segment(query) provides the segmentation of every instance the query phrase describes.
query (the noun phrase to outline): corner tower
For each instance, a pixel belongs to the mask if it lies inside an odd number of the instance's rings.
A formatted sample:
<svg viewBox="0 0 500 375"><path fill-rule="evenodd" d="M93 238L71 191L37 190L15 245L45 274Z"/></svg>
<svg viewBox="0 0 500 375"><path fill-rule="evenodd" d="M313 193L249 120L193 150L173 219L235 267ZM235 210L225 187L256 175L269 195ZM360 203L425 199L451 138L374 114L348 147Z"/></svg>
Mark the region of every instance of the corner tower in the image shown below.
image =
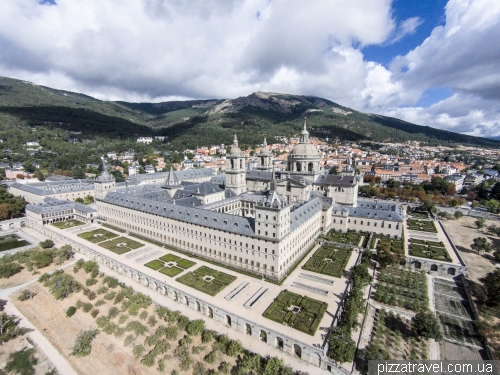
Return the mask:
<svg viewBox="0 0 500 375"><path fill-rule="evenodd" d="M116 182L114 178L107 170L106 164L103 159L103 170L100 176L95 180L94 184L95 198L98 199L104 199L108 192L112 191L116 191Z"/></svg>
<svg viewBox="0 0 500 375"><path fill-rule="evenodd" d="M264 141L263 146L258 154L254 155L257 157L258 164L257 165L257 170L264 171L268 172L272 170L273 163L272 160L272 154L267 144L266 138L264 138Z"/></svg>
<svg viewBox="0 0 500 375"><path fill-rule="evenodd" d="M247 190L246 181L246 155L239 147L236 132L234 135L234 140L230 152L226 157L226 170L225 185L227 189L232 189L238 196Z"/></svg>

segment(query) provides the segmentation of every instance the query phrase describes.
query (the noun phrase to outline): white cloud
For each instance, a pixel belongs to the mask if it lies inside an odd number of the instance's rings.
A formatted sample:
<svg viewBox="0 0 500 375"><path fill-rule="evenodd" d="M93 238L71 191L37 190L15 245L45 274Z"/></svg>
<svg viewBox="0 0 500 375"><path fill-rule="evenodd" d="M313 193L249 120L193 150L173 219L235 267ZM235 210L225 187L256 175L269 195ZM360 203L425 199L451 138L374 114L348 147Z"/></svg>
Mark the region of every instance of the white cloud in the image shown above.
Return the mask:
<svg viewBox="0 0 500 375"><path fill-rule="evenodd" d="M360 48L370 44L387 45L417 31L422 19L414 17L398 22L392 18L391 0L317 0L310 2L295 0L141 0L123 0L119 4L98 0L58 0L55 6L40 5L37 0L2 0L0 4L0 75L29 80L52 87L81 92L103 99L138 101L154 101L183 98L232 98L260 90L322 96L344 105L369 112L414 116L417 123L474 132L481 130L485 135L497 120L500 78L496 63L500 60L500 3L496 0L450 0L446 8L446 25L435 29L423 44L404 56L396 58L388 69L377 63L364 60ZM438 115L426 108L397 108L403 105L415 105L425 89L448 86L462 98L467 98L466 102L445 101L448 106ZM454 111L453 104L466 107L468 115L460 117ZM485 104L492 104L494 109L485 108Z"/></svg>

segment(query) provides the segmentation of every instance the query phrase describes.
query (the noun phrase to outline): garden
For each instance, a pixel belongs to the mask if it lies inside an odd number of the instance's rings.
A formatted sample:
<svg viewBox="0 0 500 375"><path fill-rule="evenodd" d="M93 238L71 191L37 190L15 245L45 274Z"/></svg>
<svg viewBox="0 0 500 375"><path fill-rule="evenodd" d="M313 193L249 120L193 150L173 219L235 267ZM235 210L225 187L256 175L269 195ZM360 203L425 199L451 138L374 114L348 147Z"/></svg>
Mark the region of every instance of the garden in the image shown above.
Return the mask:
<svg viewBox="0 0 500 375"><path fill-rule="evenodd" d="M402 238L398 239L394 239L380 234L373 234L370 244L370 249L379 249L386 244L388 249L393 253L404 254L404 239Z"/></svg>
<svg viewBox="0 0 500 375"><path fill-rule="evenodd" d="M95 230L94 230L78 234L78 237L80 237L90 242L95 243L103 242L103 241L112 239L118 237L118 235L103 229L97 229Z"/></svg>
<svg viewBox="0 0 500 375"><path fill-rule="evenodd" d="M280 324L284 324L307 334L314 335L319 326L324 314L327 310L328 304L314 299L284 290L278 296L263 314L263 316Z"/></svg>
<svg viewBox="0 0 500 375"><path fill-rule="evenodd" d="M333 229L328 232L327 236L322 236L321 239L328 241L345 244L356 246L360 245L361 238L366 234L352 231L344 232L338 231L338 232Z"/></svg>
<svg viewBox="0 0 500 375"><path fill-rule="evenodd" d="M196 264L195 262L188 260L172 254L168 254L158 259L149 262L144 265L150 268L170 277L173 277Z"/></svg>
<svg viewBox="0 0 500 375"><path fill-rule="evenodd" d="M135 250L145 245L136 241L123 237L119 237L108 241L100 243L98 245L117 254L122 254L132 250Z"/></svg>
<svg viewBox="0 0 500 375"><path fill-rule="evenodd" d="M407 219L407 226L409 230L428 232L433 233L437 233L437 230L433 221L416 219L409 219L411 218Z"/></svg>
<svg viewBox="0 0 500 375"><path fill-rule="evenodd" d="M426 275L424 271L415 271L408 269L397 267L388 267L381 271L378 279L377 288L373 298L377 301L389 305L403 307L410 310L417 311L423 309L427 309L429 304Z"/></svg>
<svg viewBox="0 0 500 375"><path fill-rule="evenodd" d="M416 337L412 332L411 322L400 316L395 314L391 311L387 312L383 310L376 310L373 329L370 343L363 351L367 359L383 359L388 360L392 359L401 360L424 360L428 359L428 340Z"/></svg>
<svg viewBox="0 0 500 375"><path fill-rule="evenodd" d="M52 223L52 225L60 229L64 229L73 227L78 226L84 225L85 223L81 221L73 219L69 219L71 220L68 220L61 222Z"/></svg>
<svg viewBox="0 0 500 375"><path fill-rule="evenodd" d="M201 267L178 278L175 280L183 284L191 287L209 295L214 296L217 294L234 281L237 277L215 270L205 266L201 266Z"/></svg>
<svg viewBox="0 0 500 375"><path fill-rule="evenodd" d="M446 314L442 314L438 312L437 315L441 324L445 337L465 344L470 344L478 346L482 346L480 339L474 328L472 321L458 318Z"/></svg>
<svg viewBox="0 0 500 375"><path fill-rule="evenodd" d="M306 270L331 276L341 278L343 274L351 255L352 251L345 249L336 249L335 247L328 245L323 245L315 252L302 268Z"/></svg>
<svg viewBox="0 0 500 375"><path fill-rule="evenodd" d="M410 255L419 257L441 261L450 262L452 260L445 247L444 246L443 242L428 241L424 240L410 238L409 251Z"/></svg>

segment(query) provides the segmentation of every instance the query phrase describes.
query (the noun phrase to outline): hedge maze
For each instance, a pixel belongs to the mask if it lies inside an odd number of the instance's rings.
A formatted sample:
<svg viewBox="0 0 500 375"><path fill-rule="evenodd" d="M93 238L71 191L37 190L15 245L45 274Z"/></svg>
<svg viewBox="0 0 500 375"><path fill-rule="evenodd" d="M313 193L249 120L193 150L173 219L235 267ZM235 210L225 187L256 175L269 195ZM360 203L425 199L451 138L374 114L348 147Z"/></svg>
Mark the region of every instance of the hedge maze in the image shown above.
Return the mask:
<svg viewBox="0 0 500 375"><path fill-rule="evenodd" d="M331 276L341 278L351 255L351 250L343 249L336 249L335 247L328 245L323 245L315 252L302 268L306 270Z"/></svg>
<svg viewBox="0 0 500 375"><path fill-rule="evenodd" d="M410 239L409 251L410 255L425 258L442 261L451 262L451 258L442 242L438 242L415 239Z"/></svg>
<svg viewBox="0 0 500 375"><path fill-rule="evenodd" d="M408 219L407 222L407 226L409 230L428 232L433 233L437 233L437 230L433 221L414 219Z"/></svg>
<svg viewBox="0 0 500 375"><path fill-rule="evenodd" d="M214 296L224 289L224 288L232 283L237 277L215 270L205 266L201 266L200 268L179 277L175 280L209 295Z"/></svg>
<svg viewBox="0 0 500 375"><path fill-rule="evenodd" d="M180 257L173 254L167 254L160 258L149 262L145 264L145 266L161 273L170 277L174 277L185 270L195 265L196 263L186 259Z"/></svg>
<svg viewBox="0 0 500 375"><path fill-rule="evenodd" d="M428 296L426 274L422 271L413 271L408 269L396 267L388 267L381 271L377 285L377 289L374 296L374 300L393 306L400 306L412 310L417 311L428 308Z"/></svg>
<svg viewBox="0 0 500 375"><path fill-rule="evenodd" d="M285 290L283 290L263 314L263 316L278 323L287 325L293 328L310 335L314 335L319 326L324 314L329 304Z"/></svg>

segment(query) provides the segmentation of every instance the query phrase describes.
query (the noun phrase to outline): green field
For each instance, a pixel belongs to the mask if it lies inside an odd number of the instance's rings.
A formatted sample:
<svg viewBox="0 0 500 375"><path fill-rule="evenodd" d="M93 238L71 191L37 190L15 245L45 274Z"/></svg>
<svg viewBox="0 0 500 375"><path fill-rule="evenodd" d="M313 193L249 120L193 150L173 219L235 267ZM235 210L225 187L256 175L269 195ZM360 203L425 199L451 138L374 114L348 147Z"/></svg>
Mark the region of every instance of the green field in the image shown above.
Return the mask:
<svg viewBox="0 0 500 375"><path fill-rule="evenodd" d="M118 254L122 254L132 250L137 249L145 245L136 241L123 237L119 237L108 241L100 243L98 245L111 251Z"/></svg>
<svg viewBox="0 0 500 375"><path fill-rule="evenodd" d="M351 255L351 250L343 249L336 249L335 247L328 245L323 245L315 252L302 268L306 270L323 274L336 277L341 278Z"/></svg>
<svg viewBox="0 0 500 375"><path fill-rule="evenodd" d="M196 264L195 262L185 259L173 254L169 253L157 259L145 264L145 266L151 268L160 272L161 273L170 277L173 277ZM167 267L166 263L172 263L170 262L174 263L168 266Z"/></svg>
<svg viewBox="0 0 500 375"><path fill-rule="evenodd" d="M95 230L78 234L78 237L80 237L90 242L95 243L103 242L103 241L118 237L119 236L115 234L103 229L97 229Z"/></svg>
<svg viewBox="0 0 500 375"><path fill-rule="evenodd" d="M278 296L263 314L263 316L278 323L287 325L293 328L310 335L314 335L319 326L324 314L327 310L328 304L314 299L284 290Z"/></svg>
<svg viewBox="0 0 500 375"><path fill-rule="evenodd" d="M174 266L172 267L165 267L159 270L159 272L170 277L173 277L184 271L184 270L178 267Z"/></svg>
<svg viewBox="0 0 500 375"><path fill-rule="evenodd" d="M237 277L203 266L178 278L175 280L207 294L214 296L234 281ZM203 279L208 276L214 279L209 280Z"/></svg>
<svg viewBox="0 0 500 375"><path fill-rule="evenodd" d="M164 263L158 260L153 260L153 261L146 263L145 266L154 270L158 270L164 267Z"/></svg>
<svg viewBox="0 0 500 375"><path fill-rule="evenodd" d="M70 220L69 220L61 222L52 223L52 225L60 229L64 229L73 227L78 226L84 225L85 223L81 221L73 219L72 219Z"/></svg>

